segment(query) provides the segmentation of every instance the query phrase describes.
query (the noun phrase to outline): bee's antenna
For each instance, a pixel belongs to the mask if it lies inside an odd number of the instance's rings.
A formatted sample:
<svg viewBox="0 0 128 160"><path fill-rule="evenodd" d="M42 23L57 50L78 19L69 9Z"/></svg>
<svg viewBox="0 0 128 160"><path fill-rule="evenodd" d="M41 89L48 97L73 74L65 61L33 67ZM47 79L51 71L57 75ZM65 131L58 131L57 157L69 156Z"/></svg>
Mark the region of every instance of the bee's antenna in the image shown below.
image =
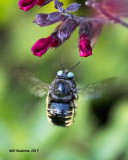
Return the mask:
<svg viewBox="0 0 128 160"><path fill-rule="evenodd" d="M60 59L60 65L63 70L65 70L65 69L62 64L62 59Z"/></svg>
<svg viewBox="0 0 128 160"><path fill-rule="evenodd" d="M78 63L73 66L73 67L69 69L69 71L73 70L80 62L80 60Z"/></svg>

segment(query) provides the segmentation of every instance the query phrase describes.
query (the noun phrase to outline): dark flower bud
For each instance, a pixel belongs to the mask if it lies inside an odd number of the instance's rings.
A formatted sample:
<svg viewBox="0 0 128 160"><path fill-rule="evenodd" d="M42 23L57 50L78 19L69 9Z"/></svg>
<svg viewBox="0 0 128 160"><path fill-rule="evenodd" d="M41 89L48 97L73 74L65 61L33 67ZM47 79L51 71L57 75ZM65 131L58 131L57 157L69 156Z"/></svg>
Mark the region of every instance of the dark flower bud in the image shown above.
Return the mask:
<svg viewBox="0 0 128 160"><path fill-rule="evenodd" d="M49 14L37 14L34 21L32 21L41 27L46 26L47 26L51 25L60 21L62 21L67 17L63 15L59 15L61 16L57 18L58 19L52 20L52 21L48 19Z"/></svg>
<svg viewBox="0 0 128 160"><path fill-rule="evenodd" d="M58 38L62 40L63 41L69 39L69 38L74 30L75 30L78 25L76 21L69 18L65 20L59 30L57 34Z"/></svg>
<svg viewBox="0 0 128 160"><path fill-rule="evenodd" d="M53 35L48 36L50 37L40 39L33 45L32 49L31 49L33 54L39 57L40 57L51 47L55 48L56 47L59 45L59 40L55 39Z"/></svg>

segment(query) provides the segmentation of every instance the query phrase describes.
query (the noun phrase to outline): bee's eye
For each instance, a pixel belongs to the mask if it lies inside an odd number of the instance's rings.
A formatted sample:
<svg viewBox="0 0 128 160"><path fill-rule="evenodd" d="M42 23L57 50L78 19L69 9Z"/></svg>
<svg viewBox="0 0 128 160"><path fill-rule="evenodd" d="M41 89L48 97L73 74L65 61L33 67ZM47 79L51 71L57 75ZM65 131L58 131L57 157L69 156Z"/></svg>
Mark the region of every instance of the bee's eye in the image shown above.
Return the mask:
<svg viewBox="0 0 128 160"><path fill-rule="evenodd" d="M74 78L74 73L70 72L67 74L68 79L69 78Z"/></svg>
<svg viewBox="0 0 128 160"><path fill-rule="evenodd" d="M57 74L58 76L62 76L63 72L62 70L58 71Z"/></svg>

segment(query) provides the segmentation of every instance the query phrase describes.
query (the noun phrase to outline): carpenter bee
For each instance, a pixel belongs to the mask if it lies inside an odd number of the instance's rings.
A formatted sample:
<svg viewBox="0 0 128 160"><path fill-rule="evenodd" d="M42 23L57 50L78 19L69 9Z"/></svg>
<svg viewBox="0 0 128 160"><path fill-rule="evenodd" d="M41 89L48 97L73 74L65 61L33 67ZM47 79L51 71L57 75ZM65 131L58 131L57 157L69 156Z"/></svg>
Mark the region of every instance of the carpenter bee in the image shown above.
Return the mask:
<svg viewBox="0 0 128 160"><path fill-rule="evenodd" d="M76 66L81 62L78 62L78 63L68 70L63 67L62 62L61 64L61 68L63 69L58 71L56 77L50 85L40 80L30 73L22 71L18 74L20 81L26 88L27 86L28 91L32 94L39 97L43 97L47 92L47 101L46 99L47 105L47 117L50 123L60 126L64 127L68 127L72 125L78 104L77 102L78 100L78 92L82 95L87 99L95 99L101 97L103 94L103 89L105 84L106 86L106 80L101 82L95 83L87 86L83 88L77 88L74 79L75 76L73 72L71 72L75 66Z"/></svg>

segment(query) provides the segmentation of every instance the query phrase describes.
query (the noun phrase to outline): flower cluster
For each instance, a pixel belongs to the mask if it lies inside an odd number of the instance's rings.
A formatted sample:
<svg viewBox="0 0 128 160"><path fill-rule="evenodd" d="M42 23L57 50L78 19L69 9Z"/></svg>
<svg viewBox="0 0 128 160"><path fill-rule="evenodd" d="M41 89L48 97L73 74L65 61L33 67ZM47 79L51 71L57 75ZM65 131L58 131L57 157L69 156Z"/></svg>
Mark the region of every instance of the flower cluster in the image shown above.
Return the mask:
<svg viewBox="0 0 128 160"><path fill-rule="evenodd" d="M121 19L123 16L123 18L128 16L128 1L126 0L103 0L99 3L93 0L89 0L85 2L85 6L86 5L95 9L97 13L96 16L90 18L86 17L76 16L70 12L76 12L79 8L80 8L81 4L75 3L70 4L65 10L63 7L63 3L58 0L54 0L54 2L55 8L59 11L48 14L37 14L34 21L32 21L41 27L42 27L51 25L55 23L60 22L60 23L56 28L54 32L46 38L42 38L35 43L32 48L32 53L37 56L41 56L50 48L56 48L62 44L65 40L69 39L74 30L78 27L79 27L79 36L78 45L81 58L82 57L87 57L91 55L92 55L92 48L100 34L104 24L111 22L120 24L128 28L128 24ZM20 0L19 2L19 6L22 10L27 11L36 5L43 6L51 2L53 0Z"/></svg>

